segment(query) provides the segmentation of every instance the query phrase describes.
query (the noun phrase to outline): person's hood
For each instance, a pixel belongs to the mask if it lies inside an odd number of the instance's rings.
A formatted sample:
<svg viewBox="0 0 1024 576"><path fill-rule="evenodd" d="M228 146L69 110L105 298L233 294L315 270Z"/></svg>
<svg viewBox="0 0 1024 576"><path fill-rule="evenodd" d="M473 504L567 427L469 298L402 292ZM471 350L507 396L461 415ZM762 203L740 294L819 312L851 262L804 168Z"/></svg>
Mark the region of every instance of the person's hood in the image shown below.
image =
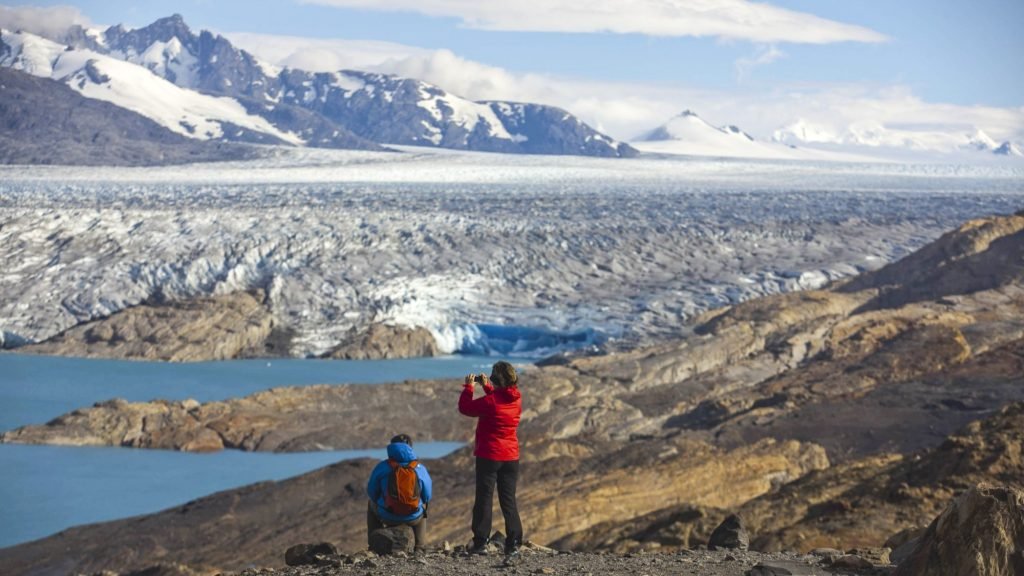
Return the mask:
<svg viewBox="0 0 1024 576"><path fill-rule="evenodd" d="M407 463L417 459L412 447L402 442L395 443L392 443L387 446L387 452L388 458L400 463Z"/></svg>
<svg viewBox="0 0 1024 576"><path fill-rule="evenodd" d="M518 400L522 396L517 386L509 386L511 387L502 388L496 387L494 393L502 395L512 401Z"/></svg>

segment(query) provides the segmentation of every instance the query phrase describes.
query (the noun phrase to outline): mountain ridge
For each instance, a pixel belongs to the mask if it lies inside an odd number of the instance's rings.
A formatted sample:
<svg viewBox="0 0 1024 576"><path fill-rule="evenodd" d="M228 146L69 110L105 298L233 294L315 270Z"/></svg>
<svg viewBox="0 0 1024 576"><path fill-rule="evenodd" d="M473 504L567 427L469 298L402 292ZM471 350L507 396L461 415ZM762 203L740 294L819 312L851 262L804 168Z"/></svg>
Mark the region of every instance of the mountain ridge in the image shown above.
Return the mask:
<svg viewBox="0 0 1024 576"><path fill-rule="evenodd" d="M175 103L186 100L192 101L186 136L275 144L377 150L383 145L410 145L502 153L563 154L631 158L637 151L597 131L564 110L547 105L498 101L474 102L452 94L435 85L411 78L351 70L322 73L270 66L244 50L234 47L228 39L205 30L195 34L177 13L131 31L118 24L102 31L74 26L55 43L24 32L6 33L0 44L0 64L63 81L87 96L103 98L154 118L179 134L181 123L168 118L170 112L154 111L133 101L130 91L113 98L109 90L119 84L146 87L154 96L145 100ZM234 112L198 114L195 109L213 110L210 98L233 102ZM117 63L142 68L168 85L146 79ZM85 69L90 62L99 74L89 74ZM187 92L176 95L170 85ZM90 91L93 85L105 88ZM68 77L80 71L81 77Z"/></svg>

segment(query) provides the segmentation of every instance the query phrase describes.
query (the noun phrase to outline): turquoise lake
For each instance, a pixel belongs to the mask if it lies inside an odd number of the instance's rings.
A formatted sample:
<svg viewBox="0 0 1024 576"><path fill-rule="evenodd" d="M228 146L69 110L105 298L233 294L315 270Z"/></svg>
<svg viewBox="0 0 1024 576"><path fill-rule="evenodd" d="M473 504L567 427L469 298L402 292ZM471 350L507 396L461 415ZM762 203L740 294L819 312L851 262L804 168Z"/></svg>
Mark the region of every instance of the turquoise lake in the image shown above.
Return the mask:
<svg viewBox="0 0 1024 576"><path fill-rule="evenodd" d="M233 451L205 454L118 448L0 445L0 548L44 537L72 526L159 511L214 492L261 481L285 479L344 459L365 457L384 458L385 438L379 446L360 450L290 454L248 453ZM453 378L453 391L458 392L463 374L488 370L495 358L476 356L457 356L427 359L360 361L283 359L210 362L182 364L84 359L10 354L0 354L0 429L42 423L71 410L117 396L133 401L194 398L202 402L242 396L277 386L350 383L370 384L428 378ZM441 457L462 446L458 442L417 443L416 452L423 459Z"/></svg>

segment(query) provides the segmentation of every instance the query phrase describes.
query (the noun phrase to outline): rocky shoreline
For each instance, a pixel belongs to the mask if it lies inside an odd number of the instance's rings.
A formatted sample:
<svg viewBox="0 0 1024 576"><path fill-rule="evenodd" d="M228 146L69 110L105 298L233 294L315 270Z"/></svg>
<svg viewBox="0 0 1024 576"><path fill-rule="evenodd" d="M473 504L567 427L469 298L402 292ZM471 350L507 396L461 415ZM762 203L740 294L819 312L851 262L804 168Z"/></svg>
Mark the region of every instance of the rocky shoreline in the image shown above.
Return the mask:
<svg viewBox="0 0 1024 576"><path fill-rule="evenodd" d="M155 300L120 310L106 317L76 325L42 342L8 346L20 353L96 358L190 362L265 357L290 357L293 330L280 323L271 312L263 289L188 300ZM438 356L441 352L432 334L426 329L373 323L361 330L352 329L347 338L322 357L339 359L388 359Z"/></svg>

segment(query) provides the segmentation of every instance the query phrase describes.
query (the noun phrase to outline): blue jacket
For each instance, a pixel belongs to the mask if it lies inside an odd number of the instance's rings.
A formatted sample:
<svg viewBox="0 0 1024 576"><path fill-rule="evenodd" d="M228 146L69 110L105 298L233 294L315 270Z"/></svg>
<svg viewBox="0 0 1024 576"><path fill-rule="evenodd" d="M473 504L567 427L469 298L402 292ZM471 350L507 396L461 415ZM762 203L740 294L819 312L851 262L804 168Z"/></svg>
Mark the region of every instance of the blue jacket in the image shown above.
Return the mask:
<svg viewBox="0 0 1024 576"><path fill-rule="evenodd" d="M389 476L391 472L391 468L387 460L383 460L376 466L372 472L367 485L367 493L371 501L376 503L378 516L384 521L390 523L399 523L412 521L422 516L424 509L423 505L431 500L432 494L432 481L426 468L421 461L415 469L420 483L420 505L416 512L407 516L398 516L393 514L386 509L385 496ZM411 446L404 443L393 443L387 446L388 457L402 464L417 460Z"/></svg>

